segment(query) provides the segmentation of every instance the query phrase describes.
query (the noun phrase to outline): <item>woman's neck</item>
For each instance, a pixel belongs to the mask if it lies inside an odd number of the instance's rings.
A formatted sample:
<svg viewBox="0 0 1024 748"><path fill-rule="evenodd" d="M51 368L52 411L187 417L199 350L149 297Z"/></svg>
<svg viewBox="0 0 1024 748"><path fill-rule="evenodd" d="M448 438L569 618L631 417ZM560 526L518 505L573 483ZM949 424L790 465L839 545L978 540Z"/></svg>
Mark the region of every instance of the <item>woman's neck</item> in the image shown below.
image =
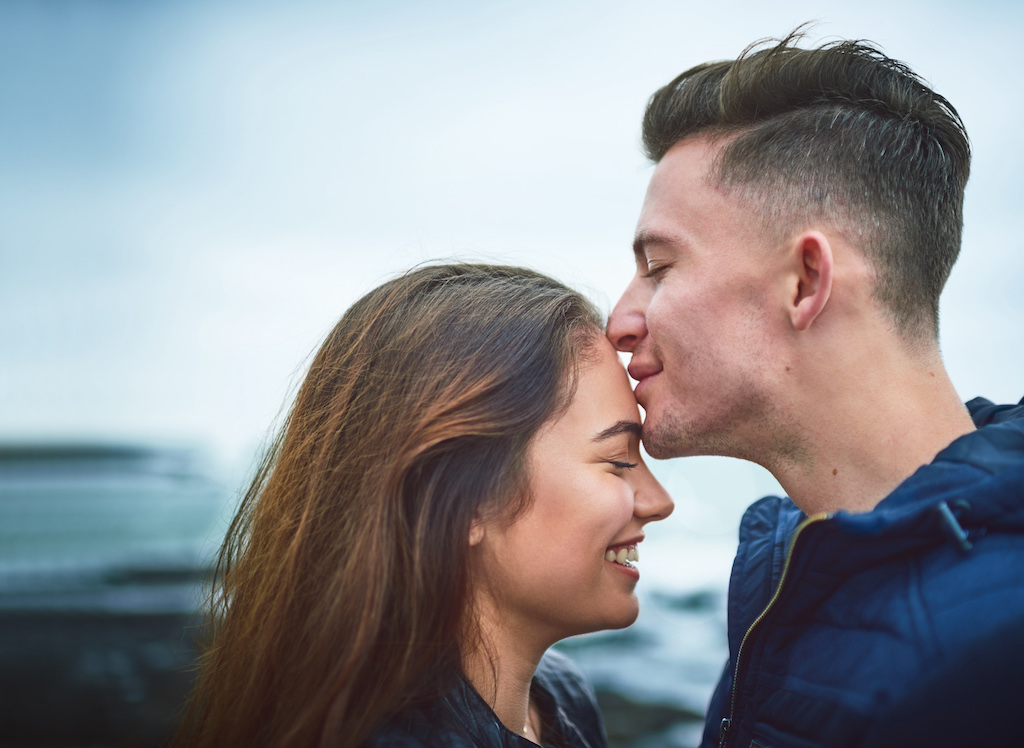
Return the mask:
<svg viewBox="0 0 1024 748"><path fill-rule="evenodd" d="M477 691L491 707L500 721L511 731L539 743L540 719L535 709L531 715L530 689L537 666L547 647L536 647L503 635L501 630L483 631L481 637L484 643L467 654L463 665L465 676Z"/></svg>

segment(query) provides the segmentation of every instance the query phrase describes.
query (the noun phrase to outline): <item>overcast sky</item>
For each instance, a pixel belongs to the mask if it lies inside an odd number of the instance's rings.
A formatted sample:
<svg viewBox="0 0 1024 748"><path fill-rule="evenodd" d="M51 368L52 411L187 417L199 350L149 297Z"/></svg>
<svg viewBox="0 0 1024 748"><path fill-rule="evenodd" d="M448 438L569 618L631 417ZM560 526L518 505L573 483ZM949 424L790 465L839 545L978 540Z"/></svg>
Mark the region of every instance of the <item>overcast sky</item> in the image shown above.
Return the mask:
<svg viewBox="0 0 1024 748"><path fill-rule="evenodd" d="M639 121L647 96L682 70L704 60L734 57L750 42L817 19L810 38L865 37L909 64L960 110L973 140L975 160L967 197L965 243L942 307L942 346L960 395L1017 401L1024 393L1024 257L1019 220L1024 153L1021 137L1024 11L1017 2L620 2L169 2L1 1L0 22L0 438L170 441L205 446L224 464L247 462L321 338L355 297L414 262L443 258L498 261L536 266L587 292L609 311L631 274L630 238L651 168L639 150Z"/></svg>

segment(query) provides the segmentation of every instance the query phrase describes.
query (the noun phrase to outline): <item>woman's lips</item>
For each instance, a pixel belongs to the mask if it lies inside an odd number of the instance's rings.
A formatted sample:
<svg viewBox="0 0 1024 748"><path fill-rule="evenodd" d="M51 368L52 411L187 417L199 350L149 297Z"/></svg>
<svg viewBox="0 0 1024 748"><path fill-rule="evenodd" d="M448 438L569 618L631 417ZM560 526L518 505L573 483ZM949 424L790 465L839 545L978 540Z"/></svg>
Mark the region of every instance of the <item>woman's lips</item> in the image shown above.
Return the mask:
<svg viewBox="0 0 1024 748"><path fill-rule="evenodd" d="M638 550L635 544L624 546L620 546L618 549L610 548L606 551L605 560L622 565L628 565L632 562L638 562L639 558Z"/></svg>
<svg viewBox="0 0 1024 748"><path fill-rule="evenodd" d="M616 543L608 547L604 556L604 560L618 571L625 574L635 581L639 580L639 569L632 564L640 560L637 546L645 537L641 534L622 542Z"/></svg>

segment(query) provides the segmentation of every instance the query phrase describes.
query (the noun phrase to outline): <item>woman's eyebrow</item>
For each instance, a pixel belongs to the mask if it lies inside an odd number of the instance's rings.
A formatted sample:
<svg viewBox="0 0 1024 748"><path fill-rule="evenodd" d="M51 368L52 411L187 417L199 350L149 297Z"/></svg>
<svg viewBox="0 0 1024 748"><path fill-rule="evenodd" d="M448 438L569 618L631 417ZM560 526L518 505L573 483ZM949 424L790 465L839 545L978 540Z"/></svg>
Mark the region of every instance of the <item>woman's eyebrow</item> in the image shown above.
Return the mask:
<svg viewBox="0 0 1024 748"><path fill-rule="evenodd" d="M641 435L641 425L635 421L627 420L620 420L613 425L600 432L592 441L597 442L602 441L624 433L633 435L639 438Z"/></svg>

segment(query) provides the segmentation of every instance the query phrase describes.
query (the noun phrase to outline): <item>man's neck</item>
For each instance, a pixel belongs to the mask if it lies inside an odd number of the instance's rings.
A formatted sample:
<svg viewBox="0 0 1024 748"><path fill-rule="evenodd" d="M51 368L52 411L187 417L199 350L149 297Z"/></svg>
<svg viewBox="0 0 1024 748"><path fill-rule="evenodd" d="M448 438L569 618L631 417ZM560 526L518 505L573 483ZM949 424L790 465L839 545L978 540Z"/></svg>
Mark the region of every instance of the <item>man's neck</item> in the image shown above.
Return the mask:
<svg viewBox="0 0 1024 748"><path fill-rule="evenodd" d="M952 441L974 429L973 423L937 357L932 366L865 367L863 371L849 371L843 380L814 392L812 387L801 400L803 424L803 449L797 458L777 456L769 467L793 501L808 514L870 511L921 466L928 464Z"/></svg>

